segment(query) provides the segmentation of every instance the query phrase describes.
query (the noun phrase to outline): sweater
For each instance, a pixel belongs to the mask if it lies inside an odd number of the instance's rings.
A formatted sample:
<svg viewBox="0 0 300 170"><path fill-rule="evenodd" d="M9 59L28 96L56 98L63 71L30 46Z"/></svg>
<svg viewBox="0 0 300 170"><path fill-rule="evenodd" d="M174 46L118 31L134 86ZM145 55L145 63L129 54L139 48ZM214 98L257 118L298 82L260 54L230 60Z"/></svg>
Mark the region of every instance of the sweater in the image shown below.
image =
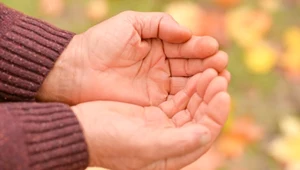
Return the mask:
<svg viewBox="0 0 300 170"><path fill-rule="evenodd" d="M25 15L7 7L0 3L0 170L81 170L86 168L88 164L88 154L87 147L81 127L75 115L67 105L60 103L39 103L35 102L35 97L45 78L49 72L53 67L56 60L61 54L72 38L74 34L57 28L37 19Z"/></svg>

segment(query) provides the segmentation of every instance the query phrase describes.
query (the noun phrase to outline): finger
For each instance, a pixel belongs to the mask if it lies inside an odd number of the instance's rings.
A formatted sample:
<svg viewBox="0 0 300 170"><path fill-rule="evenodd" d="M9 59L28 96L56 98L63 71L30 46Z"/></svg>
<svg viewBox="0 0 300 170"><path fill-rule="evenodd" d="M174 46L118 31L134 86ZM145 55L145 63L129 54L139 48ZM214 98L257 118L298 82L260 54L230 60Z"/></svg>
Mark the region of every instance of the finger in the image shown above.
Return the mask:
<svg viewBox="0 0 300 170"><path fill-rule="evenodd" d="M186 85L182 90L175 94L173 98L170 100L168 100L159 105L159 107L169 118L173 117L174 114L186 108L187 105L191 96L196 92L196 87L198 80L201 75L201 73L194 76L189 79Z"/></svg>
<svg viewBox="0 0 300 170"><path fill-rule="evenodd" d="M173 111L171 115L175 114L172 119L176 124L177 122L178 126L185 124L186 122L192 119L199 106L202 100L202 98L196 93L194 93L188 102L187 109L185 112L180 112L179 110L175 111ZM197 86L202 86L206 91L206 87L208 87L210 83L217 75L216 71L212 69L208 69L210 70L207 70L199 76L198 80L197 81ZM169 107L173 107L175 106L171 106ZM187 113L188 111L188 115ZM180 113L177 113L178 112Z"/></svg>
<svg viewBox="0 0 300 170"><path fill-rule="evenodd" d="M218 73L214 70L213 69L209 69L205 71L202 75L201 79L198 80L197 87L197 92L200 97L203 98L207 88L212 80L216 77L217 77Z"/></svg>
<svg viewBox="0 0 300 170"><path fill-rule="evenodd" d="M206 58L215 54L218 52L219 45L217 41L213 38L208 36L198 37L200 36L193 36L191 39L184 43L178 44L171 43L167 42L164 42L164 50L167 57L168 58L190 58L201 59Z"/></svg>
<svg viewBox="0 0 300 170"><path fill-rule="evenodd" d="M198 108L203 100L203 98L202 98L196 93L195 93L190 100L188 104L187 108L189 111L191 115L191 118L193 118Z"/></svg>
<svg viewBox="0 0 300 170"><path fill-rule="evenodd" d="M216 54L210 57L204 59L203 62L203 68L205 69L212 68L219 72L221 72L227 67L228 63L228 54L223 51L218 51Z"/></svg>
<svg viewBox="0 0 300 170"><path fill-rule="evenodd" d="M205 154L206 152L211 146L219 134L222 126L219 126L211 125L210 119L205 119L201 124L206 127L208 127L212 135L211 141L206 145L195 150L187 154L184 154L180 156L168 159L167 159L166 163L167 167L166 169L180 169L191 163L195 161ZM213 113L217 115L221 115L223 116L222 125L224 125L226 119L229 112L230 98L227 92L221 92L216 95L209 104L209 108L211 108L211 113Z"/></svg>
<svg viewBox="0 0 300 170"><path fill-rule="evenodd" d="M140 34L143 40L144 39L155 38L159 38L167 42L172 43L180 43L185 42L191 38L192 34L190 30L180 25L169 15L165 13L155 12L147 12L149 13L141 12L136 12L130 11L130 16L136 16L134 17L138 19L134 19L133 24L135 28Z"/></svg>
<svg viewBox="0 0 300 170"><path fill-rule="evenodd" d="M227 91L228 83L226 79L223 77L219 76L215 78L210 82L210 83L205 93L204 97L204 101L207 103L209 103L214 96L218 93L222 91Z"/></svg>
<svg viewBox="0 0 300 170"><path fill-rule="evenodd" d="M228 93L223 91L215 95L213 99L206 105L202 105L205 107L200 106L196 113L195 118L195 122L196 122L205 126L209 128L215 136L215 132L219 133L218 132L224 124L226 120L229 113L230 105L230 97ZM202 113L202 116L199 116L198 113Z"/></svg>
<svg viewBox="0 0 300 170"><path fill-rule="evenodd" d="M170 100L168 100L159 105L159 107L169 118L173 117L174 114L179 111L185 108L187 104L190 97L187 93L185 89L184 89L179 92Z"/></svg>
<svg viewBox="0 0 300 170"><path fill-rule="evenodd" d="M231 75L229 71L227 70L225 70L223 71L218 75L224 77L228 82L228 84L231 80Z"/></svg>
<svg viewBox="0 0 300 170"><path fill-rule="evenodd" d="M174 96L175 95L168 95L167 97L167 101L170 100L172 100Z"/></svg>
<svg viewBox="0 0 300 170"><path fill-rule="evenodd" d="M183 110L175 114L172 118L172 120L176 127L182 127L183 125L191 120L192 120L191 113L190 114L189 110L185 109L186 110Z"/></svg>
<svg viewBox="0 0 300 170"><path fill-rule="evenodd" d="M223 91L227 91L228 83L226 79L224 77L218 76L219 77L215 77L209 84L206 89L203 97L203 101L200 102L199 108L197 108L196 112L191 113L193 114L193 118L197 121L201 120L207 113L209 111L207 111L209 107L208 105L214 96L219 93Z"/></svg>
<svg viewBox="0 0 300 170"><path fill-rule="evenodd" d="M184 88L186 85L189 79L188 77L170 77L170 86L169 90L170 88L169 94L172 94L173 95L177 93L183 89L184 89Z"/></svg>
<svg viewBox="0 0 300 170"><path fill-rule="evenodd" d="M191 114L191 116L193 119L200 105L201 104L203 103L203 99L204 99L205 92L209 86L210 82L216 77L217 77L217 73L216 71L212 69L209 69L205 71L199 79L197 83L197 93L193 95L188 104L187 108L190 112Z"/></svg>
<svg viewBox="0 0 300 170"><path fill-rule="evenodd" d="M220 129L224 125L227 119L230 109L230 97L228 93L223 91L218 93L217 93L213 98L208 104L208 106L206 114L210 120L214 122L220 126ZM204 123L206 126L210 128L210 130L214 131L218 131L218 129L213 129L213 126L209 126L213 124L205 123Z"/></svg>
<svg viewBox="0 0 300 170"><path fill-rule="evenodd" d="M207 69L203 74L203 76L201 80L199 78L197 85L197 94L199 98L196 102L192 100L190 102L190 106L188 106L188 108L192 108L191 112L192 116L193 119L197 120L201 119L204 114L203 111L205 110L206 104L204 101L204 97L208 87L213 79L218 75L216 71L212 69ZM196 108L196 112L195 110Z"/></svg>
<svg viewBox="0 0 300 170"><path fill-rule="evenodd" d="M192 125L179 128L171 128L159 129L156 131L151 130L151 132L145 134L151 134L151 136L145 136L145 140L141 140L142 143L136 142L137 146L141 146L141 153L145 153L145 157L155 160L159 160L163 158L173 157L188 153L206 144L211 141L211 137L210 133L208 129L198 124L194 124Z"/></svg>
<svg viewBox="0 0 300 170"><path fill-rule="evenodd" d="M218 72L222 72L226 67L228 63L228 56L225 52L221 51L219 51L214 55L207 58L201 59L169 59L169 63L170 71L171 75L175 77L184 76L186 77L191 76L197 73L202 72L207 69L212 68L218 71Z"/></svg>

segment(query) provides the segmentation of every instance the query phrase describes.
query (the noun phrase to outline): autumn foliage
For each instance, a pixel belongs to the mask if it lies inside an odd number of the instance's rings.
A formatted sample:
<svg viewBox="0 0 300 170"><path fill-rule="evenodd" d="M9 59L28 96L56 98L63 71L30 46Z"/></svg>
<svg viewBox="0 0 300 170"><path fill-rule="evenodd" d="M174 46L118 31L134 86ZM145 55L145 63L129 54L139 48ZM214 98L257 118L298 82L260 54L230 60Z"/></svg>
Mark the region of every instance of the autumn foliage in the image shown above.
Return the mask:
<svg viewBox="0 0 300 170"><path fill-rule="evenodd" d="M229 53L229 70L232 74L232 80L230 86L230 93L232 97L233 104L230 117L221 134L211 149L206 154L193 164L188 166L184 170L271 170L300 170L300 56L300 1L296 0L163 0L141 0L137 1L127 0L24 0L0 0L7 4L31 15L42 18L62 28L76 32L80 32L97 23L124 10L153 11L161 11L169 13L181 24L187 27L196 35L209 35L215 37L221 45L221 49ZM88 170L97 170L93 168Z"/></svg>

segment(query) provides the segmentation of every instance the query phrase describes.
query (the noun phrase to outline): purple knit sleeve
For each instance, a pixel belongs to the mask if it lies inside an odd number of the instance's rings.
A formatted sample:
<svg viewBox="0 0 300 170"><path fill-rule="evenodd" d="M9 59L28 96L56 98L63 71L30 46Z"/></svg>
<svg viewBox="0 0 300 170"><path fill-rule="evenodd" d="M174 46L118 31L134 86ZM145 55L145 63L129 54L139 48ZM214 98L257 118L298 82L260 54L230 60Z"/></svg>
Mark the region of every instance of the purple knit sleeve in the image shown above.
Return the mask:
<svg viewBox="0 0 300 170"><path fill-rule="evenodd" d="M47 75L54 65L55 60L59 57L70 41L73 38L74 34L54 27L37 19L27 16L7 7L0 3L0 101L34 101L36 94Z"/></svg>
<svg viewBox="0 0 300 170"><path fill-rule="evenodd" d="M49 103L45 104L35 103L8 103L4 104L0 104L0 169L3 170L84 170L88 164L88 156L87 147L83 137L83 133L75 116L68 106L57 103Z"/></svg>
<svg viewBox="0 0 300 170"><path fill-rule="evenodd" d="M75 115L67 105L56 103L4 103L0 104L0 170L82 170L86 168L88 164L88 154L84 136L79 123ZM6 7L0 3L0 101L34 101L36 94L47 75L54 65L54 63L66 47L72 38L74 34L66 31L61 30L39 20L24 15L12 9Z"/></svg>

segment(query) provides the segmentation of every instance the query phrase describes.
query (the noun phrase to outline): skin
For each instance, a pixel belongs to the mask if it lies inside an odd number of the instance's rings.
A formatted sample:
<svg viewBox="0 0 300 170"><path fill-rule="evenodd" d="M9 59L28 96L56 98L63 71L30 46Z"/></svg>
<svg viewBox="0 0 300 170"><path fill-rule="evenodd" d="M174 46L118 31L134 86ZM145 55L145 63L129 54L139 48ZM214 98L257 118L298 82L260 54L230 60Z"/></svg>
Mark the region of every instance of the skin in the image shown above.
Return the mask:
<svg viewBox="0 0 300 170"><path fill-rule="evenodd" d="M58 59L54 67L45 80L37 96L40 101L57 101L67 103L72 105L84 102L99 100L107 100L123 102L135 104L143 106L157 106L184 88L189 78L197 73L200 73L209 68L216 69L219 73L228 77L228 72L224 71L228 62L228 56L223 52L218 50L218 44L216 40L210 37L193 36L189 30L177 24L169 15L162 13L144 13L127 11L109 19L91 28L85 32L74 37L67 48Z"/></svg>
<svg viewBox="0 0 300 170"><path fill-rule="evenodd" d="M77 105L72 107L81 124L86 137L90 156L90 166L94 166L117 170L178 170L195 161L207 151L218 135L226 120L229 110L230 102L230 98L227 92L228 81L223 77L218 75L216 71L210 69L192 77L188 82L185 88L180 91L169 100L162 103L158 106L152 106L144 107L136 105L117 102L106 101L90 102Z"/></svg>
<svg viewBox="0 0 300 170"><path fill-rule="evenodd" d="M177 170L195 161L206 152L218 135L225 122L229 111L230 99L226 89L231 75L225 70L228 62L227 54L218 50L218 43L212 37L205 37L193 36L189 30L177 24L170 16L163 13L143 13L127 11L109 19L74 37L64 52L58 59L53 68L45 80L37 96L38 100L62 102L70 104L82 127L89 150L90 166L94 166L117 170Z"/></svg>

